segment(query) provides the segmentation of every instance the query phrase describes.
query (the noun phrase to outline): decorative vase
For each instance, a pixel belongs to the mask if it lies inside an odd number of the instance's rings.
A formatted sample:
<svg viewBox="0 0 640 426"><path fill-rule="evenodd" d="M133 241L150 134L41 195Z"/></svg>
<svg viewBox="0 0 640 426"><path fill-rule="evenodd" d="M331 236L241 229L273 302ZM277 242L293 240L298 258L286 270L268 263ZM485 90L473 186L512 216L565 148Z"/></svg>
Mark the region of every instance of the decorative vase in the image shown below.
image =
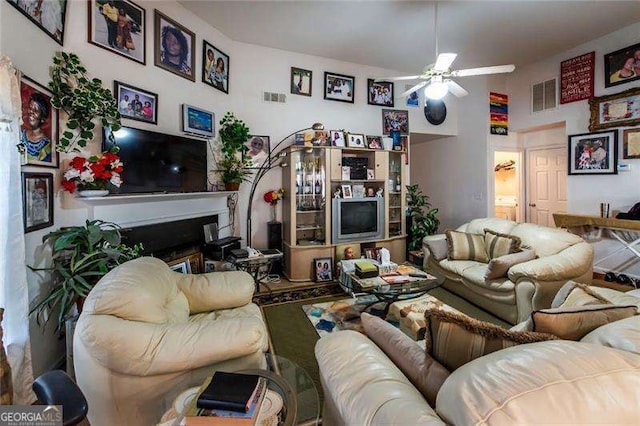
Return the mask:
<svg viewBox="0 0 640 426"><path fill-rule="evenodd" d="M234 182L229 182L225 183L225 190L230 191L238 191L239 189L240 183Z"/></svg>
<svg viewBox="0 0 640 426"><path fill-rule="evenodd" d="M101 197L106 196L109 194L109 190L82 190L78 192L78 193L80 197Z"/></svg>
<svg viewBox="0 0 640 426"><path fill-rule="evenodd" d="M277 220L276 213L276 204L271 204L271 222L276 222Z"/></svg>

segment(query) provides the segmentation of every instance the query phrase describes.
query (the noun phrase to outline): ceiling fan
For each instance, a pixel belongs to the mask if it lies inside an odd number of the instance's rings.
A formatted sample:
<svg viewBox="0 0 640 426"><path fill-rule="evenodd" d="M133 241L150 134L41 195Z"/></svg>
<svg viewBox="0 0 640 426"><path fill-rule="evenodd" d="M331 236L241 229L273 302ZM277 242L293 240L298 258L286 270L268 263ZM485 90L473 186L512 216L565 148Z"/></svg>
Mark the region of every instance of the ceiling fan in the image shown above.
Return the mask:
<svg viewBox="0 0 640 426"><path fill-rule="evenodd" d="M513 64L456 70L450 68L457 55L456 53L444 53L438 54L438 4L436 1L435 5L434 22L436 54L436 62L426 67L421 75L394 77L376 79L376 81L403 80L424 80L398 96L405 97L413 92L425 87L425 96L430 99L442 99L449 91L457 97L464 97L469 93L461 86L451 79L453 78L491 74L506 73L514 71L515 67Z"/></svg>

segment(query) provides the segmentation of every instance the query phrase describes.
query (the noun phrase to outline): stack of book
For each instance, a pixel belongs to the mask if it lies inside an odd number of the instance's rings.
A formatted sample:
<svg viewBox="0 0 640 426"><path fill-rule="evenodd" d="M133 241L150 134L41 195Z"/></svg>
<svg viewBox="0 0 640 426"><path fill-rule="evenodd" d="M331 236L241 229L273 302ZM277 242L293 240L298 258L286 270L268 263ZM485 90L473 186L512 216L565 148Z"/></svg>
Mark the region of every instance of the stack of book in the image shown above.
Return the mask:
<svg viewBox="0 0 640 426"><path fill-rule="evenodd" d="M213 376L207 379L201 387L198 393L187 410L184 423L188 426L231 425L255 425L261 407L267 391L267 382L265 378L255 375L235 373L215 372Z"/></svg>

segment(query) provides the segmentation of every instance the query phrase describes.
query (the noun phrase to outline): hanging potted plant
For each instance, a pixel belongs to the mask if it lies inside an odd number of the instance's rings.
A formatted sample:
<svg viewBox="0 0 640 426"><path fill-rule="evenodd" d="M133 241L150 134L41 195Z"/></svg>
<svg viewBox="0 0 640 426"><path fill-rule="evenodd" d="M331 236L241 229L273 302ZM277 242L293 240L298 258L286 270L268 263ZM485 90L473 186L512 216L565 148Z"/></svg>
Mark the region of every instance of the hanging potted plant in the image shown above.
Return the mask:
<svg viewBox="0 0 640 426"><path fill-rule="evenodd" d="M86 68L75 53L58 52L53 59L52 78L49 84L53 94L50 102L54 108L64 111L67 115L66 130L61 133L59 143L55 148L61 152L78 152L87 145L87 142L93 140L95 136L94 132L97 123L108 129L108 137L111 142L116 143L112 133L121 128L120 115L115 98L109 89L102 87L102 80L88 77Z"/></svg>
<svg viewBox="0 0 640 426"><path fill-rule="evenodd" d="M221 178L225 185L225 189L234 191L239 189L239 184L246 180L250 173L247 169L249 165L245 155L249 148L245 144L249 137L249 129L243 121L236 118L233 113L227 112L220 122L219 135L221 143L221 150L222 158L218 163L218 168L222 175Z"/></svg>
<svg viewBox="0 0 640 426"><path fill-rule="evenodd" d="M58 309L57 326L58 331L62 329L66 317L73 307L77 305L80 312L84 299L99 280L103 276L112 269L125 262L139 257L143 248L140 244L130 247L121 243L120 227L113 223L96 220L91 221L87 220L85 226L64 227L43 236L43 244L51 244L52 250L52 266L47 268L30 268L35 271L47 271L52 273L53 284L47 295L32 308L30 313L37 312L37 320L39 324L42 316L47 313L45 323L50 318L50 314Z"/></svg>

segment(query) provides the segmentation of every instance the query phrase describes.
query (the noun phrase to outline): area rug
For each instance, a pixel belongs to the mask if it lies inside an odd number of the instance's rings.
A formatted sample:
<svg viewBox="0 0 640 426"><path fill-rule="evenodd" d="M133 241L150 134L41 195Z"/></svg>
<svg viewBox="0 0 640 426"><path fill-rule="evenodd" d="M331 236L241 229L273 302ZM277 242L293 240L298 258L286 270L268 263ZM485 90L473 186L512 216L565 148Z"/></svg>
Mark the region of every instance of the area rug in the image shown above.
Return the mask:
<svg viewBox="0 0 640 426"><path fill-rule="evenodd" d="M344 295L344 292L336 282L335 284L300 289L288 290L284 290L270 293L258 294L253 297L253 302L260 306L264 306L274 304L292 302L306 299L310 299L327 296L338 295Z"/></svg>

